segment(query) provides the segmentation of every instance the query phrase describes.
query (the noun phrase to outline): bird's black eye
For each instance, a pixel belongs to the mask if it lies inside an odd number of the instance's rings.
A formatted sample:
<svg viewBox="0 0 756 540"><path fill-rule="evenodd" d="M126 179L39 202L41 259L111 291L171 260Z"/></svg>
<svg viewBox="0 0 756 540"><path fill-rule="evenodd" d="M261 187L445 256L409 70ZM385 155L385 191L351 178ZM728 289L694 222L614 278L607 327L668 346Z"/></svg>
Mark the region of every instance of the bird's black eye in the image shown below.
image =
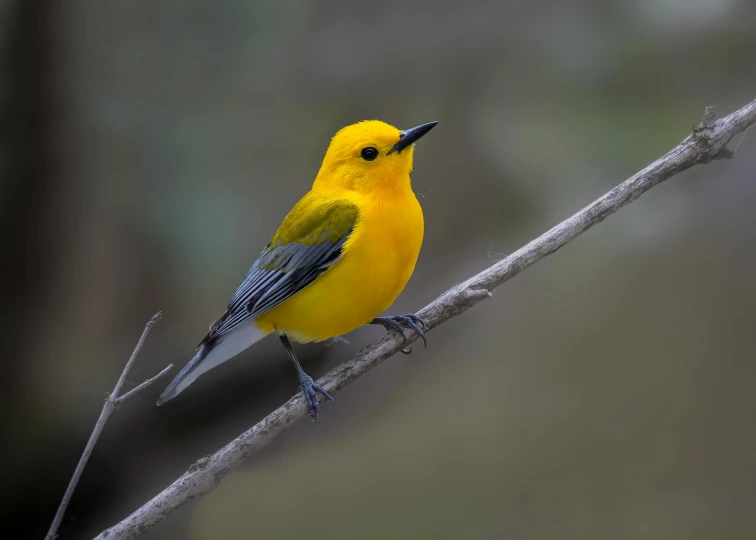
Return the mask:
<svg viewBox="0 0 756 540"><path fill-rule="evenodd" d="M366 147L361 150L361 156L364 160L369 161L373 161L378 157L379 153L377 149L373 147Z"/></svg>

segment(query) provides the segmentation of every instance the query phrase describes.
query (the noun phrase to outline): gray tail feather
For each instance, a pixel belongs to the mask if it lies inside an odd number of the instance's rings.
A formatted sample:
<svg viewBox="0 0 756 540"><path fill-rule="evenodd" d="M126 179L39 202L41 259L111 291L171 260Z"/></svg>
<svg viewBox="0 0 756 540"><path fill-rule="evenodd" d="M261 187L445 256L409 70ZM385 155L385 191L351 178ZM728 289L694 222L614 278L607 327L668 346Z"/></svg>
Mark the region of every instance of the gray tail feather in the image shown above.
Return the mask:
<svg viewBox="0 0 756 540"><path fill-rule="evenodd" d="M207 356L212 346L208 344L203 344L198 350L194 357L190 361L176 376L166 388L157 401L158 406L173 398L181 392L186 385L180 388L179 386L198 366Z"/></svg>
<svg viewBox="0 0 756 540"><path fill-rule="evenodd" d="M195 355L168 386L156 403L160 405L173 398L196 380L199 376L222 363L232 358L265 336L266 332L261 331L255 324L249 322L200 346Z"/></svg>

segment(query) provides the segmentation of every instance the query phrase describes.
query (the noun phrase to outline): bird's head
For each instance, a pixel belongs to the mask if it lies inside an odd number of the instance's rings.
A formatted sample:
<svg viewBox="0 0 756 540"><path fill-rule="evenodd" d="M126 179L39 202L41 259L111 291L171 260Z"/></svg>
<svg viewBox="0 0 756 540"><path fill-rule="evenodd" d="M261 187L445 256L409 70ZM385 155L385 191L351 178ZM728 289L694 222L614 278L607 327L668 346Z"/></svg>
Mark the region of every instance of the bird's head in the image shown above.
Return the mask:
<svg viewBox="0 0 756 540"><path fill-rule="evenodd" d="M412 169L414 143L434 127L438 122L430 122L405 130L400 130L386 123L375 120L368 120L342 128L332 139L315 182L316 186L347 189L358 191L368 191L403 186L409 184L409 174Z"/></svg>

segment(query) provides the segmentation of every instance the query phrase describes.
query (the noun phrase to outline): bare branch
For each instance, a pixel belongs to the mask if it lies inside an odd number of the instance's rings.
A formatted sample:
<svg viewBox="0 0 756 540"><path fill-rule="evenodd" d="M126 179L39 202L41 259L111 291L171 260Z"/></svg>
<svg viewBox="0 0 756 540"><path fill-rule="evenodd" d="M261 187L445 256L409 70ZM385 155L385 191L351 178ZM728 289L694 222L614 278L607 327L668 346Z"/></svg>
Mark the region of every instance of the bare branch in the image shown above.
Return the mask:
<svg viewBox="0 0 756 540"><path fill-rule="evenodd" d="M125 366L112 392L106 396L102 411L96 423L62 499L49 530L45 538L47 540L54 540L74 491L103 429L109 417L122 401L148 386L158 378L167 373L173 366L169 366L154 377L121 396L119 394L125 380L151 329L162 316L159 311L146 325L136 346Z"/></svg>
<svg viewBox="0 0 756 540"><path fill-rule="evenodd" d="M166 374L174 368L173 364L169 364L169 365L156 375L142 383L125 394L120 396L114 400L116 404L119 404L131 397L137 393L145 389L157 380Z"/></svg>
<svg viewBox="0 0 756 540"><path fill-rule="evenodd" d="M148 321L138 342L118 380L111 395L117 398L128 374L136 358L144 344L145 340L151 329L155 324L158 321L162 318L162 313L158 312Z"/></svg>
<svg viewBox="0 0 756 540"><path fill-rule="evenodd" d="M726 146L733 137L756 122L756 100L720 120L715 120L713 108L708 109L701 124L675 148L585 208L502 260L464 282L448 290L417 314L426 323L426 331L462 313L479 302L491 296L491 291L541 259L552 253L658 184L697 164L704 164L728 154ZM124 520L99 535L96 540L137 538L174 511L196 497L206 493L218 485L229 471L251 455L268 444L297 421L307 415L307 408L301 394L297 394L253 427L213 454L199 459L183 475ZM352 358L329 372L319 382L329 393L336 393L352 381L402 349L406 345L398 334L391 332L364 349ZM408 331L408 339L417 339L415 332Z"/></svg>

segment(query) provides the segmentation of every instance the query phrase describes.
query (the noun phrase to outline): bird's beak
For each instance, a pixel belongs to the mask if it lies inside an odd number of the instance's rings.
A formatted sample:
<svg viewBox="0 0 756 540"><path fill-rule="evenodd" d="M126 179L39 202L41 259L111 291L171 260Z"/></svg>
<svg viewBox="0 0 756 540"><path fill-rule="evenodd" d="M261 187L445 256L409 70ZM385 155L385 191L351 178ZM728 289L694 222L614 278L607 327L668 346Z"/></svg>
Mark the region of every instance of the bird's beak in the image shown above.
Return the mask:
<svg viewBox="0 0 756 540"><path fill-rule="evenodd" d="M395 152L399 153L404 149L414 143L431 130L434 126L438 125L438 121L433 121L402 131L399 136L399 141L389 150L388 154Z"/></svg>

